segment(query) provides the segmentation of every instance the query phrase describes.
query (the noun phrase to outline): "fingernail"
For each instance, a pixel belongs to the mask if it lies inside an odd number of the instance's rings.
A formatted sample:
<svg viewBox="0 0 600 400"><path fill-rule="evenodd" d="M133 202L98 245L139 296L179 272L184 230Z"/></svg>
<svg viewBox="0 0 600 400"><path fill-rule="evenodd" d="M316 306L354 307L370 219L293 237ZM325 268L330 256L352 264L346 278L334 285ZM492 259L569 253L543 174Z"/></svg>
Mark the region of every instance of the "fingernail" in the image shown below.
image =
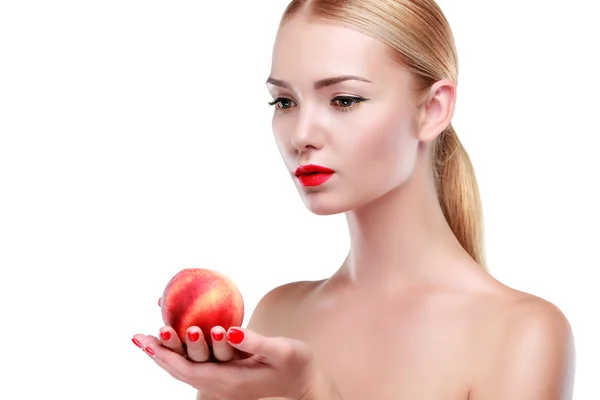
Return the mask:
<svg viewBox="0 0 600 400"><path fill-rule="evenodd" d="M228 341L234 344L240 344L244 339L244 332L240 330L233 328L232 328L227 332L227 337Z"/></svg>
<svg viewBox="0 0 600 400"><path fill-rule="evenodd" d="M142 348L143 348L143 347L139 341L137 339L133 338L132 337L132 341L137 347Z"/></svg>
<svg viewBox="0 0 600 400"><path fill-rule="evenodd" d="M146 347L145 350L147 353L153 356L155 355L155 354L154 350L150 347Z"/></svg>
<svg viewBox="0 0 600 400"><path fill-rule="evenodd" d="M170 340L171 336L170 332L166 331L161 331L160 334L161 339L165 341L166 341Z"/></svg>
<svg viewBox="0 0 600 400"><path fill-rule="evenodd" d="M212 336L215 341L220 341L222 340L224 336L223 332L217 332L219 333L212 332Z"/></svg>
<svg viewBox="0 0 600 400"><path fill-rule="evenodd" d="M199 340L200 335L199 332L188 332L188 338L191 342L195 342Z"/></svg>
<svg viewBox="0 0 600 400"><path fill-rule="evenodd" d="M158 306L161 307L161 297L159 297L158 302Z"/></svg>

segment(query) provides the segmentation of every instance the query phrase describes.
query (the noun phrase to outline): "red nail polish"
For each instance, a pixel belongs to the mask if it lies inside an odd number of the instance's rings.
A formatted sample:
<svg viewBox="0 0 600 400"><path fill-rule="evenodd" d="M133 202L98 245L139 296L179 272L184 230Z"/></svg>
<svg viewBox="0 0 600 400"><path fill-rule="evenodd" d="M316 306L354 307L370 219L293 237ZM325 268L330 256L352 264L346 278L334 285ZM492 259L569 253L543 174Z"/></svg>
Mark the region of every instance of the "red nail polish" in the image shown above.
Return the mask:
<svg viewBox="0 0 600 400"><path fill-rule="evenodd" d="M244 339L244 332L240 330L233 328L228 331L227 337L228 341L234 344L240 344Z"/></svg>
<svg viewBox="0 0 600 400"><path fill-rule="evenodd" d="M137 339L133 338L132 337L132 342L137 346L140 348L144 348L143 347L139 341Z"/></svg>
<svg viewBox="0 0 600 400"><path fill-rule="evenodd" d="M160 331L160 336L162 340L166 341L170 340L171 336L170 332L166 331L162 331L161 333Z"/></svg>
<svg viewBox="0 0 600 400"><path fill-rule="evenodd" d="M146 347L145 350L147 353L153 356L155 355L155 354L154 350L150 347Z"/></svg>
<svg viewBox="0 0 600 400"><path fill-rule="evenodd" d="M161 297L159 297L158 302L158 306L161 307Z"/></svg>
<svg viewBox="0 0 600 400"><path fill-rule="evenodd" d="M199 340L200 334L199 332L188 332L188 338L191 342L195 342Z"/></svg>
<svg viewBox="0 0 600 400"><path fill-rule="evenodd" d="M212 336L215 341L221 341L224 337L223 331L218 333L212 332Z"/></svg>

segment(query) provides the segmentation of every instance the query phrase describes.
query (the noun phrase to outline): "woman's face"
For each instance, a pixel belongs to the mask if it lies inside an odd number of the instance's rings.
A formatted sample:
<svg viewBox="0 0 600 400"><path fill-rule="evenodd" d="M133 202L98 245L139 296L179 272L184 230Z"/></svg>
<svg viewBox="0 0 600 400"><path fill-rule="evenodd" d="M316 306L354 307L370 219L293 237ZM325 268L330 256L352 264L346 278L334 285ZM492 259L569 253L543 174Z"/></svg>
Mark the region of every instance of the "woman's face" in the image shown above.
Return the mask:
<svg viewBox="0 0 600 400"><path fill-rule="evenodd" d="M293 18L280 28L274 47L271 73L267 85L275 103L272 125L276 141L286 166L306 206L315 214L334 214L354 209L374 200L403 184L409 177L416 163L419 141L413 125L416 111L411 91L411 78L407 70L394 63L383 44L370 37L340 25L322 22L312 22L302 18ZM335 172L330 173L295 175L297 167L309 164L320 165ZM352 75L358 78L345 80L334 78Z"/></svg>

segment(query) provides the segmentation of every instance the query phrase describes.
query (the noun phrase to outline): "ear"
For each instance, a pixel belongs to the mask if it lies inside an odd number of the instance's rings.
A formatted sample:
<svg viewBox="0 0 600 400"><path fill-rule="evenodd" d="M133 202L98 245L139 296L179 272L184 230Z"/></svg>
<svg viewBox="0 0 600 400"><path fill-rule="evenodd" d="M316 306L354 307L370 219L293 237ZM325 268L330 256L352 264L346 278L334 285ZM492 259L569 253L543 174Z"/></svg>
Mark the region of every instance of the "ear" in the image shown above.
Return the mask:
<svg viewBox="0 0 600 400"><path fill-rule="evenodd" d="M419 141L427 143L433 141L438 135L446 129L451 122L454 111L456 96L456 83L450 79L443 79L438 81L431 87L421 111L418 135Z"/></svg>

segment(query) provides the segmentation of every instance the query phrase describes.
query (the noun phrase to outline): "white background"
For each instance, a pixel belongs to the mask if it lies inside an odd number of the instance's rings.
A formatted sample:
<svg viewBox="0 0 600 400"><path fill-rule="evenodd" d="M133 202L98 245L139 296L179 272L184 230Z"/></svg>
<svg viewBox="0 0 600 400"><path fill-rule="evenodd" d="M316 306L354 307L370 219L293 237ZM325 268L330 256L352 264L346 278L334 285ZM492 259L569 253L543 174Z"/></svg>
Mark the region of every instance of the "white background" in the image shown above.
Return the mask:
<svg viewBox="0 0 600 400"><path fill-rule="evenodd" d="M0 285L2 304L0 399L194 399L195 391L167 375L130 342L135 332L155 334L163 322L156 302L169 278L182 268L201 267L222 271L236 281L246 300L246 322L260 297L274 286L295 280L324 278L336 270L345 256L348 245L344 215L319 217L306 210L285 170L272 136L270 99L264 83L270 71L271 52L279 18L288 1L24 1L0 1ZM460 59L459 92L454 125L473 160L480 184L485 213L488 259L492 273L504 283L557 303L572 323L577 345L576 400L600 399L599 292L594 276L600 267L598 194L599 78L597 5L587 0L569 2L446 0L439 2L454 30Z"/></svg>

